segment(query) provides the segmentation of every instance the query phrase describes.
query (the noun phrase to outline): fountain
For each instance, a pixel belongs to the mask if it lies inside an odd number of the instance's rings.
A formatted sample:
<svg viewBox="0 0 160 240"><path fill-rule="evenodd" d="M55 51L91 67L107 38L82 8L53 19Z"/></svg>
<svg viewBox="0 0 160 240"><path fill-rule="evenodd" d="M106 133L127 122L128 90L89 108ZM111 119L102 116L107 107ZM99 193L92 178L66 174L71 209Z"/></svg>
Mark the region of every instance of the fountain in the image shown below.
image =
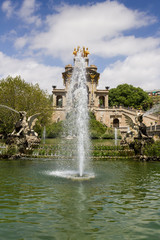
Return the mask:
<svg viewBox="0 0 160 240"><path fill-rule="evenodd" d="M117 146L117 128L115 128L115 146Z"/></svg>
<svg viewBox="0 0 160 240"><path fill-rule="evenodd" d="M156 105L147 111L145 112L143 116L148 116L150 114L156 113L160 111L160 104L158 104Z"/></svg>
<svg viewBox="0 0 160 240"><path fill-rule="evenodd" d="M46 127L44 125L43 132L43 137L42 135L43 139L43 144L45 144L46 136Z"/></svg>
<svg viewBox="0 0 160 240"><path fill-rule="evenodd" d="M88 118L89 120L87 101L88 101L87 97L86 76L86 70L85 61L83 57L82 58L79 51L77 55L75 58L75 65L72 76L69 88L67 99L67 115L71 115L68 119L70 124L69 125L69 132L73 131L72 132L72 137L76 136L77 145L76 150L79 169L79 175L82 176L84 171L85 161L87 159L89 151L89 147L90 143L88 133Z"/></svg>
<svg viewBox="0 0 160 240"><path fill-rule="evenodd" d="M73 178L84 179L93 177L93 175L85 171L88 167L89 158L90 150L90 141L88 127L89 118L88 109L88 97L86 81L86 59L83 54L83 50L79 48L76 54L74 59L74 63L75 63L71 78L68 86L68 90L66 98L67 99L66 104L66 119L64 124L63 139L62 144L61 142L62 148L62 152L69 151L70 146L70 156L72 156L72 160L68 159L66 160L70 170L67 171L67 167L62 166L63 170L58 171L50 173L58 176L69 177ZM69 147L64 150L64 146L68 143ZM76 167L77 171L74 171ZM73 172L71 169L74 168Z"/></svg>
<svg viewBox="0 0 160 240"><path fill-rule="evenodd" d="M27 113L24 111L18 111L9 107L5 105L0 105L0 107L5 108L19 115L19 120L16 122L15 127L13 132L7 135L6 139L7 149L7 155L4 157L20 157L22 153L23 154L26 154L33 151L33 148L37 147L39 145L40 141L39 137L38 139L38 135L33 129L34 125L37 120L37 115L38 117L40 113L35 114L27 118Z"/></svg>
<svg viewBox="0 0 160 240"><path fill-rule="evenodd" d="M4 108L8 108L7 109L12 111L18 114L19 114L19 112L12 108L8 106L1 104L0 103L0 107Z"/></svg>

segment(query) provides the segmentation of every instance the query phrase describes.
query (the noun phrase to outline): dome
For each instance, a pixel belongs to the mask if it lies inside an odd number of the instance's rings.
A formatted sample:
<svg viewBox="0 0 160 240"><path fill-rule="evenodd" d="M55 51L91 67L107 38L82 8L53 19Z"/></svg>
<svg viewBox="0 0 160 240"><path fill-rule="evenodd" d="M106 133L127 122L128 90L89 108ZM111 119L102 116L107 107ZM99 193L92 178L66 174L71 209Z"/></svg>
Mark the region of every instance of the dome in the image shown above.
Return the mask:
<svg viewBox="0 0 160 240"><path fill-rule="evenodd" d="M98 68L94 65L90 65L90 68L95 69L96 69Z"/></svg>
<svg viewBox="0 0 160 240"><path fill-rule="evenodd" d="M72 68L72 66L73 65L69 64L65 66L65 70L67 68Z"/></svg>

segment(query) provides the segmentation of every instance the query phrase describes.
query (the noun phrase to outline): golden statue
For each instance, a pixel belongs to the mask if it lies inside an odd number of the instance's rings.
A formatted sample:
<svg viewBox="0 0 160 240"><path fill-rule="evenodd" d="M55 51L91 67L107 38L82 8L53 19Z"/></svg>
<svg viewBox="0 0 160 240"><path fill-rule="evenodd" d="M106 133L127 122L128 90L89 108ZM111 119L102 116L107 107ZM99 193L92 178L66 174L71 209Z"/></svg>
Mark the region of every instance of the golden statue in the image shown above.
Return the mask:
<svg viewBox="0 0 160 240"><path fill-rule="evenodd" d="M82 48L81 53L82 57L87 57L88 55L89 54L90 54L87 47L86 50L84 46L83 49ZM77 56L77 52L81 51L80 50L80 46L78 46L77 49L75 47L73 53L76 57Z"/></svg>
<svg viewBox="0 0 160 240"><path fill-rule="evenodd" d="M80 46L77 47L77 52L79 52Z"/></svg>
<svg viewBox="0 0 160 240"><path fill-rule="evenodd" d="M87 50L89 49L87 47L85 51L84 57L85 57L89 56L87 55L91 53Z"/></svg>
<svg viewBox="0 0 160 240"><path fill-rule="evenodd" d="M83 47L82 56L83 57L85 57L85 47Z"/></svg>
<svg viewBox="0 0 160 240"><path fill-rule="evenodd" d="M76 48L75 47L73 53L76 57L77 53Z"/></svg>

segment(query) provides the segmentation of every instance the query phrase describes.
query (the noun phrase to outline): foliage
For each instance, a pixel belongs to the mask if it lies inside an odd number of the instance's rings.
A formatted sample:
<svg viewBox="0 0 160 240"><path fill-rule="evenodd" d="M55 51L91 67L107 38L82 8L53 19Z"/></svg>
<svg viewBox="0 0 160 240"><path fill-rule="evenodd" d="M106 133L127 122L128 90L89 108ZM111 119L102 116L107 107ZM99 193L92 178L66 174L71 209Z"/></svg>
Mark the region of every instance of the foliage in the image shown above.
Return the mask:
<svg viewBox="0 0 160 240"><path fill-rule="evenodd" d="M103 134L101 138L104 139L114 139L115 137L115 132L113 128L107 128L106 132ZM119 130L118 132L117 137L119 139L121 139L121 135Z"/></svg>
<svg viewBox="0 0 160 240"><path fill-rule="evenodd" d="M90 136L92 139L96 139L101 138L102 135L105 134L105 133L107 129L107 127L103 124L97 121L93 113L91 111L89 115L90 117L89 126Z"/></svg>
<svg viewBox="0 0 160 240"><path fill-rule="evenodd" d="M144 90L138 87L138 88L135 87L131 85L125 84L120 84L122 85L118 85L117 88L114 88L110 90L109 95L109 106L118 106L122 105L125 107L130 107L137 108L135 109L141 108L146 111L148 109L152 106L152 100Z"/></svg>
<svg viewBox="0 0 160 240"><path fill-rule="evenodd" d="M153 101L153 105L155 105L160 104L160 95L155 95L157 96L150 96Z"/></svg>
<svg viewBox="0 0 160 240"><path fill-rule="evenodd" d="M36 130L41 131L41 127L49 123L51 117L52 111L50 111L51 105L51 103L48 94L44 91L40 89L38 84L32 85L34 84L27 83L23 80L22 80L20 76L13 78L10 76L5 79L0 80L0 104L5 105L14 109L18 111L25 111L27 112L27 116L30 116L36 113L41 113L39 117L38 118L39 120L36 125ZM0 108L0 132L3 132L3 134L6 134L12 131L14 127L15 122L19 119L19 115L16 113L5 108L1 107Z"/></svg>
<svg viewBox="0 0 160 240"><path fill-rule="evenodd" d="M147 156L160 157L160 141L158 141L154 142L154 143L150 145L146 145L144 150L144 154Z"/></svg>
<svg viewBox="0 0 160 240"><path fill-rule="evenodd" d="M15 155L17 152L17 146L13 145L9 145L7 148L6 154L9 156Z"/></svg>
<svg viewBox="0 0 160 240"><path fill-rule="evenodd" d="M113 139L114 137L114 133L112 129L108 128L103 124L97 121L95 118L94 114L90 112L89 115L89 127L90 137L93 139L105 138L109 139ZM46 127L46 137L49 138L53 138L60 137L63 131L63 127L65 124L65 122L63 121L62 121L55 123L55 122L51 124Z"/></svg>
<svg viewBox="0 0 160 240"><path fill-rule="evenodd" d="M112 128L110 128L98 121L96 119L93 113L91 111L90 114L90 118L89 125L90 137L93 139L100 139L98 138L105 139L114 139L115 137L114 129ZM118 131L118 139L122 138L121 137L120 131Z"/></svg>
<svg viewBox="0 0 160 240"><path fill-rule="evenodd" d="M51 124L46 127L46 137L49 138L53 138L60 137L62 133L63 129L63 122L61 121L59 122L55 123L57 122L55 122Z"/></svg>

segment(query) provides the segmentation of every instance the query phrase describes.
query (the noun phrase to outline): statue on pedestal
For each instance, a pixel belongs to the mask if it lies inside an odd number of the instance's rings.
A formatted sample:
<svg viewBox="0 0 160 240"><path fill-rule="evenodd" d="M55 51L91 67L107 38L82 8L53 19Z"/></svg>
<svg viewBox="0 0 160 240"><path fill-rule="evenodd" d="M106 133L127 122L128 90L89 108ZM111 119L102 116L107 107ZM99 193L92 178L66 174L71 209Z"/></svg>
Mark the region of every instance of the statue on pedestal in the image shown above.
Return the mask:
<svg viewBox="0 0 160 240"><path fill-rule="evenodd" d="M17 150L18 153L25 153L25 154L30 151L40 143L40 138L39 140L38 135L33 129L37 120L38 120L37 117L41 114L39 113L35 114L27 118L27 113L24 111L16 111L16 110L4 105L0 105L0 107L3 107L8 109L14 112L20 116L19 120L16 122L15 127L13 132L7 135L6 140L6 144L11 147L11 146L15 146Z"/></svg>
<svg viewBox="0 0 160 240"><path fill-rule="evenodd" d="M139 155L143 155L143 151L144 147L146 144L150 144L154 142L154 140L150 137L149 137L147 132L146 130L146 126L143 122L143 114L140 113L139 112L135 118L135 121L132 120L128 115L124 114L126 121L126 122L129 126L131 129L131 131L128 131L126 135L122 141L122 145L124 144L128 144L130 148L134 149L135 153L135 154Z"/></svg>
<svg viewBox="0 0 160 240"><path fill-rule="evenodd" d="M83 57L87 57L90 53L88 50L88 48L84 49L86 48L84 46L83 49L80 50L80 46L78 46L76 50L76 48L74 48L73 55L77 56L77 53L80 52L81 52L81 56Z"/></svg>
<svg viewBox="0 0 160 240"><path fill-rule="evenodd" d="M40 143L40 138L39 140L38 135L33 129L37 120L38 120L37 117L40 113L35 114L27 118L26 115L28 114L24 111L20 111L19 114L20 115L20 119L16 122L14 131L10 134L7 137L7 141L5 142L9 145L14 144L18 146L18 149L20 153L27 153L27 151L30 151L36 146Z"/></svg>

